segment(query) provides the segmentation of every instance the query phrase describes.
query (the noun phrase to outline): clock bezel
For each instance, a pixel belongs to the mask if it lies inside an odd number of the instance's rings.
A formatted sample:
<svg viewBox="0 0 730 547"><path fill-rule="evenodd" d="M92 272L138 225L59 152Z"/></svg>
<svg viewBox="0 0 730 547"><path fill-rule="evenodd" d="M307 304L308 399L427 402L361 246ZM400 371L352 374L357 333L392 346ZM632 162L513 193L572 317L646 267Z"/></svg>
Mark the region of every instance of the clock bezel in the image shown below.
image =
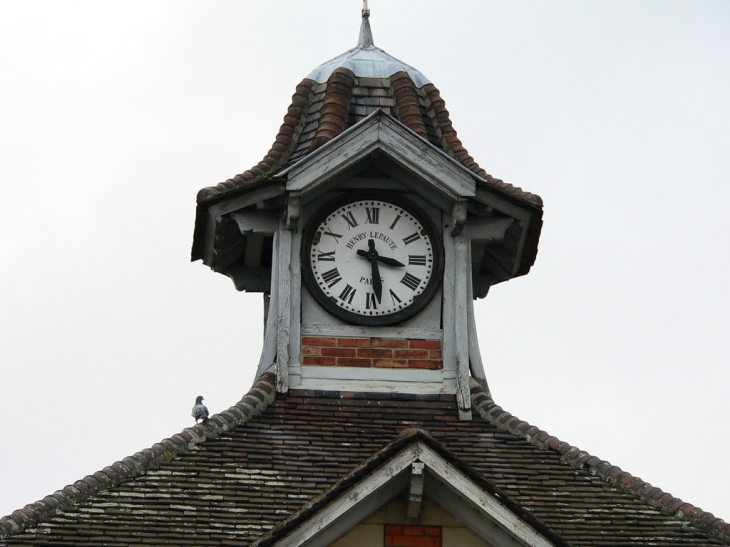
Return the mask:
<svg viewBox="0 0 730 547"><path fill-rule="evenodd" d="M423 310L436 294L442 283L444 268L444 260L443 241L440 230L436 229L429 217L419 206L401 195L385 191L364 190L366 191L347 192L330 200L319 209L306 224L303 235L300 260L305 284L310 293L323 308L333 315L351 324L363 326L383 326L401 323L411 318ZM432 274L424 290L409 306L392 314L376 316L361 315L342 308L330 299L322 290L318 284L311 266L310 251L318 227L333 211L347 204L366 200L376 200L386 202L402 208L410 214L421 224L430 240L434 259Z"/></svg>

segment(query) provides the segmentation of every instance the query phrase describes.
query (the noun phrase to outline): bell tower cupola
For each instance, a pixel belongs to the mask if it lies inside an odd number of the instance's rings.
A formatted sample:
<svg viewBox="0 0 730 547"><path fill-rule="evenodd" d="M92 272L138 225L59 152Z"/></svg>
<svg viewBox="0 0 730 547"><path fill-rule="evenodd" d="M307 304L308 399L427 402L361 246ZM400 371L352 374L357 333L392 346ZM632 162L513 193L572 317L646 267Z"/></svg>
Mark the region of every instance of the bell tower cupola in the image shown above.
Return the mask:
<svg viewBox="0 0 730 547"><path fill-rule="evenodd" d="M438 89L419 71L375 46L365 1L357 46L315 68L297 87L271 150L258 165L224 182L199 191L192 258L231 278L237 290L263 293L267 320L257 375L275 367L278 390L299 389L456 395L463 416L471 414L470 379L475 379L488 391L474 323L473 300L487 296L490 286L528 273L535 259L542 222L542 199L489 175L471 157L458 138Z"/></svg>

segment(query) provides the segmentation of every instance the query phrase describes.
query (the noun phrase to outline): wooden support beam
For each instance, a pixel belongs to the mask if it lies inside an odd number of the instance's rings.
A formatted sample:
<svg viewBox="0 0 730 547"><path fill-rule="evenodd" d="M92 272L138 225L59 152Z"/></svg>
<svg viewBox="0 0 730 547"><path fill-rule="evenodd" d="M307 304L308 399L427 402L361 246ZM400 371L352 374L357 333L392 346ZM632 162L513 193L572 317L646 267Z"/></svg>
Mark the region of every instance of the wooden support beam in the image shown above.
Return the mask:
<svg viewBox="0 0 730 547"><path fill-rule="evenodd" d="M421 511L424 487L424 464L421 462L413 462L411 466L411 473L409 497L407 512L407 518L412 519L419 519Z"/></svg>
<svg viewBox="0 0 730 547"><path fill-rule="evenodd" d="M479 346L475 318L474 307L473 284L470 282L467 285L468 292L467 299L468 341L470 368L473 376L488 395L490 392L488 386ZM468 261L466 271L471 273L472 269L472 263L471 246L468 248L467 261ZM469 281L473 279L469 274Z"/></svg>
<svg viewBox="0 0 730 547"><path fill-rule="evenodd" d="M278 295L279 273L278 262L279 264L278 251L279 245L277 232L275 233L273 239L272 268L271 290L266 317L263 348L256 374L256 380L273 364L276 358L278 333L278 318L279 314L278 305Z"/></svg>
<svg viewBox="0 0 730 547"><path fill-rule="evenodd" d="M278 311L277 328L278 332L277 339L277 391L283 393L288 392L288 370L290 358L291 308L291 271L292 233L281 226L277 234L279 243L278 248Z"/></svg>
<svg viewBox="0 0 730 547"><path fill-rule="evenodd" d="M455 353L457 368L457 400L459 407L459 417L463 420L471 420L471 397L469 381L470 377L469 354L468 304L469 302L468 287L471 283L471 272L463 267L468 264L468 256L469 242L466 236L462 234L454 237L455 259L453 267L455 271L454 294L454 311Z"/></svg>

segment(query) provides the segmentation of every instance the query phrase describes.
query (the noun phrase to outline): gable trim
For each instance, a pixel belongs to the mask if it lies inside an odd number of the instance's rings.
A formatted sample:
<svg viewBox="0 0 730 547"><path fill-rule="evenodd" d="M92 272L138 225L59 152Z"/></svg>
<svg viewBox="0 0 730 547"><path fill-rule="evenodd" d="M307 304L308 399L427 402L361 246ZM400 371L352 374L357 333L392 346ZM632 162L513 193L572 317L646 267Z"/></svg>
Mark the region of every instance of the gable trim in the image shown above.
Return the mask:
<svg viewBox="0 0 730 547"><path fill-rule="evenodd" d="M362 464L328 490L253 543L251 547L327 547L373 512L401 492L408 489L413 468L421 464L424 468L426 494L448 512L454 514L454 508L463 508L458 517L473 531L490 543L510 547L551 547L566 545L563 541L500 491L458 459L421 430L412 430L403 433L399 438Z"/></svg>
<svg viewBox="0 0 730 547"><path fill-rule="evenodd" d="M475 195L478 176L449 156L423 139L407 127L381 110L377 110L361 121L278 175L287 175L287 190L305 192L347 170L376 150L380 150L392 159L451 198Z"/></svg>

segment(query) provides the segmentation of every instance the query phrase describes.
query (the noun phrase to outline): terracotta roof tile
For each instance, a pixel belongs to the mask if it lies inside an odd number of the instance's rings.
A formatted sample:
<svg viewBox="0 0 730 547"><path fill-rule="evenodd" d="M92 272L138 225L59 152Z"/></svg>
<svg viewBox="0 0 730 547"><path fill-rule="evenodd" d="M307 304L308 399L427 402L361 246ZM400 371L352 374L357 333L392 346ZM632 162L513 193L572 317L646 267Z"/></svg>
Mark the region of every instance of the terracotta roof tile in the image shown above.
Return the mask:
<svg viewBox="0 0 730 547"><path fill-rule="evenodd" d="M268 373L231 409L139 453L0 520L0 545L57 545L82 543L93 537L102 537L109 544L180 543L194 536L197 545L243 545L252 542L332 488L410 427L427 429L432 438L483 480L499 489L566 542L575 545L609 545L636 546L663 545L702 546L730 544L730 526L706 512L680 500L504 411L475 383L472 390L475 415L473 421L459 421L454 396L407 396L388 394L296 391L274 396L274 376Z"/></svg>

